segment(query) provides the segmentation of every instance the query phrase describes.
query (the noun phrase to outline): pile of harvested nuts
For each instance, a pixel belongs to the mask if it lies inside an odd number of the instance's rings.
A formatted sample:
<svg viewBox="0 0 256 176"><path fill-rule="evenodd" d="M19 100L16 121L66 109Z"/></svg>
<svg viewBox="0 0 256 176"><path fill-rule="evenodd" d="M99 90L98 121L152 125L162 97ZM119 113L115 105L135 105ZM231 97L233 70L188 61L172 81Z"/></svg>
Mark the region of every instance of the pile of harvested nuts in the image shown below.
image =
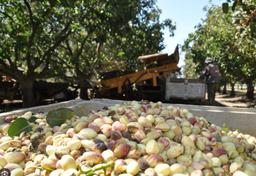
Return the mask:
<svg viewBox="0 0 256 176"><path fill-rule="evenodd" d="M129 176L135 175L148 176L256 176L256 141L254 137L237 132L225 131L221 128L207 122L207 120L201 117L196 117L188 111L184 109L175 108L171 106L165 106L160 103L138 102L133 101L128 103L112 106L97 112L93 111L87 116L79 117L75 116L60 126L50 127L45 120L45 114L35 114L36 119L32 126L32 132L22 132L19 136L11 138L7 133L12 118L5 118L6 122L1 126L0 133L0 169L4 168L10 171L12 176L20 176L24 175L35 176L74 176L79 175L90 176L94 175ZM33 114L29 112L23 115L23 118L30 118Z"/></svg>

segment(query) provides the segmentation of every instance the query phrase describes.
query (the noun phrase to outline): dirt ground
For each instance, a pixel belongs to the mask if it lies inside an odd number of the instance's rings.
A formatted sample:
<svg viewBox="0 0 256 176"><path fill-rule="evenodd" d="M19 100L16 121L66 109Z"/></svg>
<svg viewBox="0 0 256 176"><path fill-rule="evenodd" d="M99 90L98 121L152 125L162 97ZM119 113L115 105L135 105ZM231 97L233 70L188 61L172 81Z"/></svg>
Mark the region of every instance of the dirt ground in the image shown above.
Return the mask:
<svg viewBox="0 0 256 176"><path fill-rule="evenodd" d="M256 108L256 100L250 100L246 99L245 94L246 93L245 90L238 90L240 91L236 91L236 95L234 96L230 96L228 91L228 94L221 94L217 93L216 98L216 102L221 105L223 106L230 107L247 108Z"/></svg>
<svg viewBox="0 0 256 176"><path fill-rule="evenodd" d="M236 95L232 97L228 94L221 94L217 93L216 98L216 103L213 105L216 106L230 107L249 108L256 108L256 100L252 101L247 100L245 97L245 90L238 90L240 91L236 91ZM19 109L22 108L22 102L21 100L9 101L5 100L0 106L0 113L2 112L6 112ZM208 105L207 100L202 101L180 100L176 100L172 101L169 101L165 103L184 104L205 105ZM54 103L55 102L47 101L43 103L46 104Z"/></svg>

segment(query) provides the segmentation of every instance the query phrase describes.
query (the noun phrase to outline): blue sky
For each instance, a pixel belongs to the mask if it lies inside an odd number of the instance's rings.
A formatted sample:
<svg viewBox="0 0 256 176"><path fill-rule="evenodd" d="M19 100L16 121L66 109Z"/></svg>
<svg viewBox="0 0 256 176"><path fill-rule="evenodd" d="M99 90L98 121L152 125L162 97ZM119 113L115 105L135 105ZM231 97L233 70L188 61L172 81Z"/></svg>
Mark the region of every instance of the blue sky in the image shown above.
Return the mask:
<svg viewBox="0 0 256 176"><path fill-rule="evenodd" d="M172 20L176 25L175 36L173 37L169 37L169 33L167 29L164 32L164 42L166 46L166 49L162 52L166 52L170 54L173 53L174 50L177 44L181 44L181 46L186 38L187 38L188 34L194 31L194 27L201 22L201 19L205 19L206 13L203 9L206 6L211 6L211 4L217 5L221 5L225 0L212 0L211 3L207 0L158 0L158 3L157 1L158 6L162 11L161 18L162 20L168 18ZM179 63L179 67L180 66L184 65L184 54L181 54L181 59Z"/></svg>

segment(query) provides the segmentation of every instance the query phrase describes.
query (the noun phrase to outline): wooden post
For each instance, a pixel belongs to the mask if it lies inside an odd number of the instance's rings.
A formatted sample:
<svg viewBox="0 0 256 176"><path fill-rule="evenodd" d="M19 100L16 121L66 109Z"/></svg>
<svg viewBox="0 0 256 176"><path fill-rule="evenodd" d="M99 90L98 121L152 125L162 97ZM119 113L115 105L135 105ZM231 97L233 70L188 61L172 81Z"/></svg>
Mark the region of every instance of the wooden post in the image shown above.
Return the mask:
<svg viewBox="0 0 256 176"><path fill-rule="evenodd" d="M119 85L118 88L118 94L121 94L122 92L122 85Z"/></svg>
<svg viewBox="0 0 256 176"><path fill-rule="evenodd" d="M153 74L153 86L156 87L157 85L157 78L155 73L151 73Z"/></svg>

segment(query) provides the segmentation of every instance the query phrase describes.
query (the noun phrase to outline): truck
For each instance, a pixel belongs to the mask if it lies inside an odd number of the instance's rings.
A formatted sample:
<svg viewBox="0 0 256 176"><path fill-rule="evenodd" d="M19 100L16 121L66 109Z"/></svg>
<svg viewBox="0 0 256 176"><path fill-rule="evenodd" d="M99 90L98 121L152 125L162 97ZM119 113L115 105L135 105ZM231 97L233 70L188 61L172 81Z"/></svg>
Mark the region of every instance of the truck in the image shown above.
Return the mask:
<svg viewBox="0 0 256 176"><path fill-rule="evenodd" d="M200 80L193 80L179 79L175 78L175 73L181 69L177 66L179 61L179 50L177 45L174 52L170 55L167 53L159 53L141 56L137 58L144 64L144 68L145 69L129 73L124 73L123 75L121 71L115 71L107 73L105 78L99 81L97 86L94 90L96 99L97 98L126 99L127 100L137 100L146 99L152 101L168 101L171 99L180 99L187 100L192 99L203 100L205 95L205 84Z"/></svg>

